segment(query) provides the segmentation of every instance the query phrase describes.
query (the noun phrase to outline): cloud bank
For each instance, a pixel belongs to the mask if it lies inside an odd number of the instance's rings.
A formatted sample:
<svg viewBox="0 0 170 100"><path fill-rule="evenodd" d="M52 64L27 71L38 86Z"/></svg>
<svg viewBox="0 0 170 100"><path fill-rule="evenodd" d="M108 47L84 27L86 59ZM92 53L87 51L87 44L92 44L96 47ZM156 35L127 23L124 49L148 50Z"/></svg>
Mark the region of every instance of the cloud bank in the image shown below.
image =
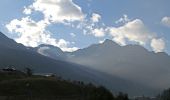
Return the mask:
<svg viewBox="0 0 170 100"><path fill-rule="evenodd" d="M52 33L51 33L47 30L46 29L49 25L57 23L68 23L76 21L80 21L84 19L84 15L80 7L74 3L73 4L72 0L34 0L34 2L30 5L27 7L25 7L23 13L27 15L28 16L20 19L21 20L15 19L13 20L8 24L6 26L9 31L12 32L18 33L18 38L14 39L19 43L21 43L27 46L35 47L39 45L40 44L48 44L60 47L62 50L67 51L73 51L78 49L77 47L69 48L68 46L69 42L63 39L58 40L52 37ZM32 19L31 20L30 14L34 13L32 12L40 12L43 14L44 18L37 22Z"/></svg>
<svg viewBox="0 0 170 100"><path fill-rule="evenodd" d="M50 20L52 22L58 23L58 22L62 23L60 22L74 21L79 20L83 20L84 16L84 15L80 7L74 3L73 2L72 0L35 0L32 5L29 5L31 6L25 8L24 12L26 13L24 14L31 14L31 12L36 11L42 12L44 16L44 18Z"/></svg>
<svg viewBox="0 0 170 100"><path fill-rule="evenodd" d="M154 34L150 32L149 31L145 26L143 22L141 21L143 20L138 19L134 19L136 20L133 20L129 22L128 22L122 26L118 27L112 27L108 28L110 35L113 36L113 40L119 44L122 45L126 45L126 40L139 43L140 45L144 45L147 41L154 37Z"/></svg>
<svg viewBox="0 0 170 100"><path fill-rule="evenodd" d="M146 44L150 44L150 45L153 50L153 51L158 52L163 52L165 48L165 41L162 39L156 39L158 38L156 34L156 33L151 32L145 25L141 19L136 19L131 21L129 20L123 25L119 27L111 27L107 28L107 29L109 33L112 37L115 42L121 45L127 45L127 42L134 42L140 44L138 45L146 46ZM121 21L126 22L122 20L124 19L120 20Z"/></svg>
<svg viewBox="0 0 170 100"><path fill-rule="evenodd" d="M54 24L62 24L67 25L73 28L80 29L83 31L84 35L92 35L96 38L100 38L101 39L106 37L104 36L111 36L112 40L113 40L117 43L123 46L128 44L131 42L136 43L145 47L148 43L150 47L156 52L160 52L164 51L165 47L165 41L161 38L157 37L157 34L149 30L141 19L132 19L134 20L129 19L127 15L125 14L114 23L116 24L120 24L121 22L121 25L117 27L111 26L106 26L102 21L101 23L102 17L100 14L96 13L92 13L89 19L82 11L81 7L76 4L71 0L34 0L34 2L30 5L24 8L23 13L27 16L20 19L14 19L8 24L6 26L9 31L12 32L16 33L18 37L15 40L19 43L21 43L27 46L35 47L41 44L47 44L56 46L60 48L64 51L74 51L78 49L78 47L69 47L72 42L67 41L63 39L57 39L53 37L54 34L47 30L47 27ZM38 21L32 20L34 19L30 16L35 12L39 12L43 14L43 18ZM168 17L164 17L161 22L166 26L170 26L170 18ZM75 38L77 36L73 33L70 33L70 36Z"/></svg>

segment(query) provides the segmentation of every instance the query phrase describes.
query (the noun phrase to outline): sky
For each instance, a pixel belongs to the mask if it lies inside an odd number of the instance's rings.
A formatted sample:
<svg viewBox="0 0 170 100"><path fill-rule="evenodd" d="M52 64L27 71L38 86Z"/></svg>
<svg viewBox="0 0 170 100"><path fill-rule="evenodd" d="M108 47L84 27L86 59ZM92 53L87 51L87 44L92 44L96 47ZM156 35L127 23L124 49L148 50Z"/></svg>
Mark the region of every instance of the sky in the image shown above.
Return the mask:
<svg viewBox="0 0 170 100"><path fill-rule="evenodd" d="M80 48L84 48L92 44L97 43L102 43L106 39L110 39L122 46L130 44L140 45L144 47L150 51L159 52L165 52L170 54L170 13L169 8L170 0L3 0L0 4L0 31L17 42L23 44L27 46L35 47L41 44L48 44L53 45L59 47L64 51L74 51Z"/></svg>

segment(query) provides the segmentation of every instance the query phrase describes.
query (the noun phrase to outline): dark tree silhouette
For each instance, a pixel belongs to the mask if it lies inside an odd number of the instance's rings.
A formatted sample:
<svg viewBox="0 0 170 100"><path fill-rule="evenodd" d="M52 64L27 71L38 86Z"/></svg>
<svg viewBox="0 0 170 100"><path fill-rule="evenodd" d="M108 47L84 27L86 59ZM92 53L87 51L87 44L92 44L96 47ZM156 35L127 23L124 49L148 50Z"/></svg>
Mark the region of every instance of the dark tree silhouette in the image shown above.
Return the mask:
<svg viewBox="0 0 170 100"><path fill-rule="evenodd" d="M30 76L28 77L32 76L33 72L31 68L26 68L26 72L27 76Z"/></svg>
<svg viewBox="0 0 170 100"><path fill-rule="evenodd" d="M163 91L158 97L160 100L170 100L170 88L168 89Z"/></svg>
<svg viewBox="0 0 170 100"><path fill-rule="evenodd" d="M120 91L116 98L116 100L129 100L128 97L128 95L121 92Z"/></svg>

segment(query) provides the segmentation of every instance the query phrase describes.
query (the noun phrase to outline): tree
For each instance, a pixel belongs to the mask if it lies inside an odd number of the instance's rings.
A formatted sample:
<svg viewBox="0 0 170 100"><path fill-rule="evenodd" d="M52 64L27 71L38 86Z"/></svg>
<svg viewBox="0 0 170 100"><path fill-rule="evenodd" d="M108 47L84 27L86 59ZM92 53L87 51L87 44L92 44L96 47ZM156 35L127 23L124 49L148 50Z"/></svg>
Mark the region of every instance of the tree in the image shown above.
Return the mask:
<svg viewBox="0 0 170 100"><path fill-rule="evenodd" d="M28 68L26 68L26 72L27 76L30 76L28 77L32 76L33 73L32 69Z"/></svg>
<svg viewBox="0 0 170 100"><path fill-rule="evenodd" d="M99 100L114 100L114 97L111 92L104 87L102 86L101 86L97 88L99 92L96 94L99 94L98 99Z"/></svg>
<svg viewBox="0 0 170 100"><path fill-rule="evenodd" d="M159 96L160 100L170 100L170 88L168 89L163 91Z"/></svg>
<svg viewBox="0 0 170 100"><path fill-rule="evenodd" d="M128 95L121 92L120 91L116 98L116 100L129 100L128 97Z"/></svg>

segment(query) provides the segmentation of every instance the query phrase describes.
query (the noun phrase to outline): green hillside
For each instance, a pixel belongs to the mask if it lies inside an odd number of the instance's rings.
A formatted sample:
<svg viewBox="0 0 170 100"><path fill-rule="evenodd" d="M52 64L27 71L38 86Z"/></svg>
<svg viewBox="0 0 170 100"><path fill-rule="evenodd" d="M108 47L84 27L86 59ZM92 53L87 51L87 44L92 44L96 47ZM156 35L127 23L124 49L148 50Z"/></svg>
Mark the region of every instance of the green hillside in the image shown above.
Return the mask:
<svg viewBox="0 0 170 100"><path fill-rule="evenodd" d="M0 100L115 100L114 97L111 92L110 92L106 89L103 87L98 87L91 84L84 84L83 82L77 81L70 81L59 78L53 76L49 77L34 75L33 75L29 77L24 73L19 71L14 71L16 72L8 73L0 72Z"/></svg>

